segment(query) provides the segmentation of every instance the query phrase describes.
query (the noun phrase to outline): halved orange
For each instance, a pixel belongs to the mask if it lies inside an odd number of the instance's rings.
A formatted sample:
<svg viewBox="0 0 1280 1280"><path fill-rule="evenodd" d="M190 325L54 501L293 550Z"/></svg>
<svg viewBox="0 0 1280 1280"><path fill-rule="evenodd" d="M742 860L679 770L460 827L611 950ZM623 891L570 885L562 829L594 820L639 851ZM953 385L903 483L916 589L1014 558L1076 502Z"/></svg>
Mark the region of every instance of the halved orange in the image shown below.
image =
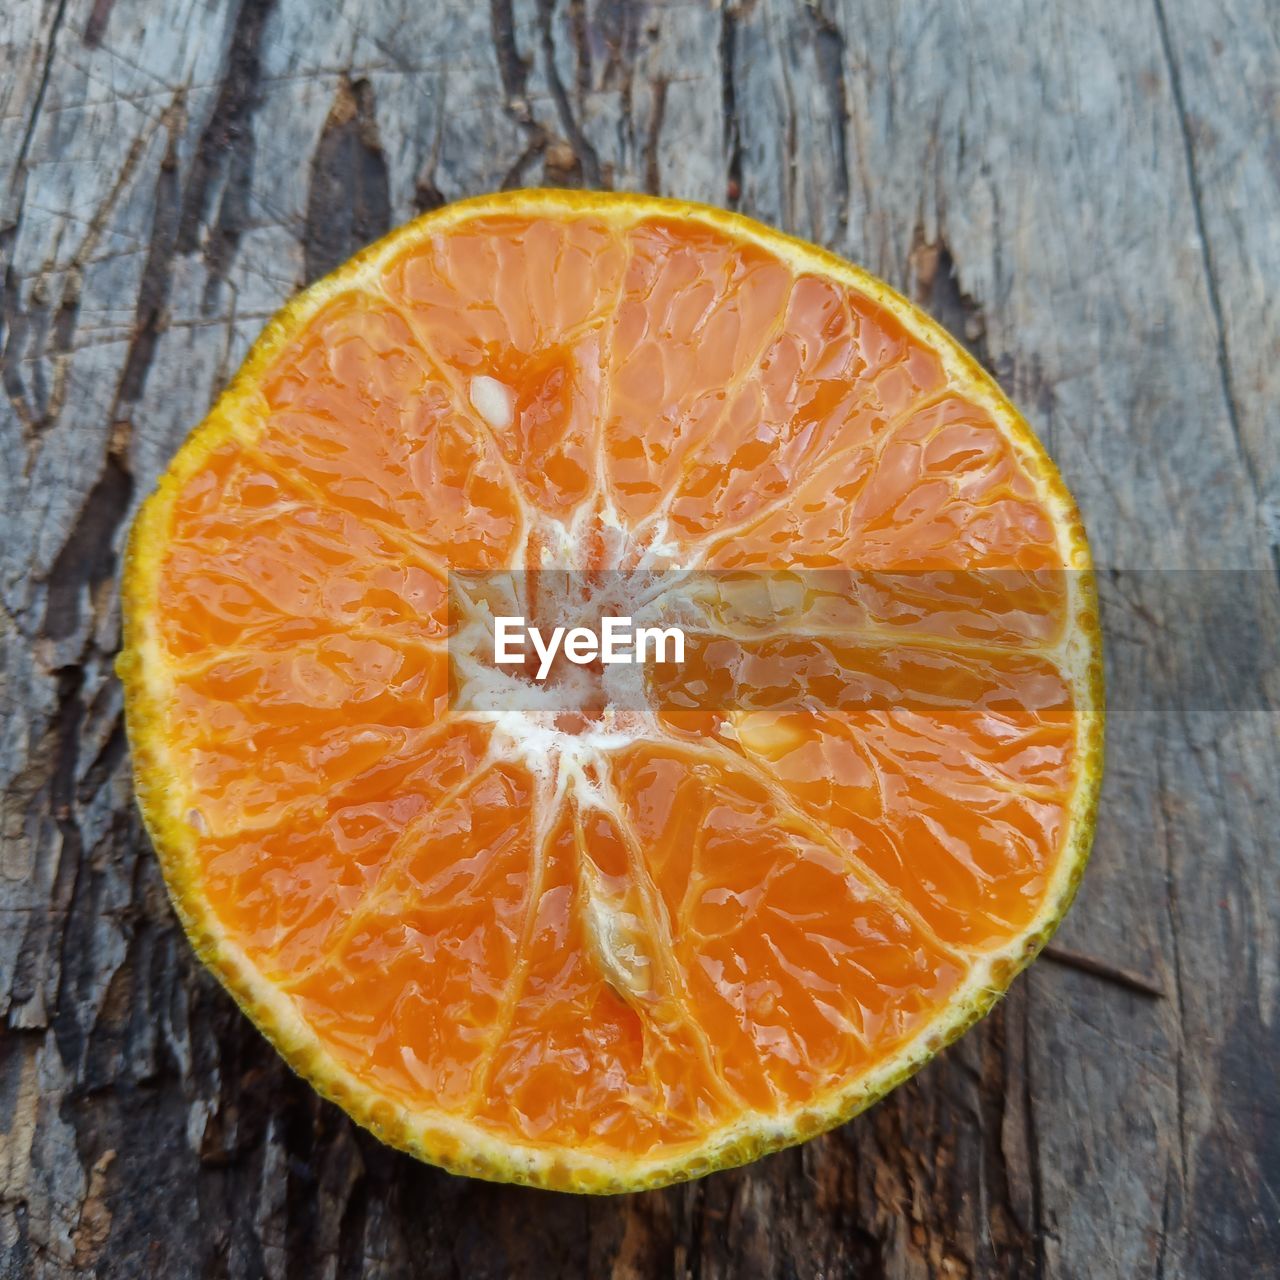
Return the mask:
<svg viewBox="0 0 1280 1280"><path fill-rule="evenodd" d="M841 1123L901 1081L986 1010L1056 927L1088 857L1101 764L1100 640L1085 537L1072 500L1036 439L991 381L941 329L881 282L829 254L733 214L645 196L527 191L457 203L403 227L291 302L267 328L233 383L180 451L134 526L125 575L126 639L121 661L139 799L177 909L197 951L296 1070L386 1141L457 1172L581 1191L632 1191L738 1164ZM755 573L801 582L799 612L707 641L690 656L703 693L731 669L739 700L682 704L667 673L662 705L619 718L607 703L569 725L521 707L483 706L449 696L450 571L637 568L712 570L720 597ZM1029 610L961 581L978 571L1008 572L1036 587ZM848 592L813 589L803 573L850 574ZM784 705L760 692L777 676L794 694ZM893 575L930 576L927 591Z"/></svg>

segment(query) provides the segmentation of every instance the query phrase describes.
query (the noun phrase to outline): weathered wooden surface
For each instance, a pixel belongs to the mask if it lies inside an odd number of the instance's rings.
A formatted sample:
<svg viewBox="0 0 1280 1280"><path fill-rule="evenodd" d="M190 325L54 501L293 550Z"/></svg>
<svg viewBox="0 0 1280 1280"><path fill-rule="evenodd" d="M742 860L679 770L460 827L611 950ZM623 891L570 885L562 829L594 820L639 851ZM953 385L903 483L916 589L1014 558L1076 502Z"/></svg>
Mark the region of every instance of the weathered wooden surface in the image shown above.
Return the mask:
<svg viewBox="0 0 1280 1280"><path fill-rule="evenodd" d="M599 1202L460 1181L385 1150L291 1077L189 954L132 809L113 655L119 637L115 577L128 516L273 309L297 287L413 212L470 192L539 182L645 188L736 206L836 248L914 293L967 338L1029 413L1081 501L1102 566L1242 568L1273 619L1280 520L1280 17L1273 0L732 3L663 5L611 1L9 0L0 16L0 254L4 267L0 420L0 1258L4 1276L686 1275L691 1276L1262 1276L1280 1266L1280 1025L1277 711L1260 696L1117 715L1095 859L1062 943L1153 978L1164 1000L1043 960L983 1026L874 1111L824 1140L682 1189ZM1115 662L1159 659L1180 623L1164 578L1132 574L1108 613ZM1202 660L1229 668L1250 639L1225 626Z"/></svg>

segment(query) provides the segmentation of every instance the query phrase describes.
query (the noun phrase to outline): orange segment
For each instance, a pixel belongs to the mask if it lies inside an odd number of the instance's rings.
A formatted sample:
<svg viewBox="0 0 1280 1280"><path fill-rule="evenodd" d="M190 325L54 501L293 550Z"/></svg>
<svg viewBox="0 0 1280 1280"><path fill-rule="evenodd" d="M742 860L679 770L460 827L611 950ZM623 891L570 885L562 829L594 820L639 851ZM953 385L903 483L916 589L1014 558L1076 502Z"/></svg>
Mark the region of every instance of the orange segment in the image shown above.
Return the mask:
<svg viewBox="0 0 1280 1280"><path fill-rule="evenodd" d="M209 889L247 952L269 972L287 978L320 965L353 914L380 883L404 831L421 829L424 818L443 797L471 778L483 756L487 735L473 726L455 726L449 733L439 729L385 732L363 729L325 743L311 758L324 786L310 796L299 794L289 808L263 817L246 827L244 809L238 814L241 825L222 829L212 826L206 840Z"/></svg>
<svg viewBox="0 0 1280 1280"><path fill-rule="evenodd" d="M387 304L362 294L340 295L280 357L262 386L269 411L256 447L265 463L330 503L376 524L384 522L412 532L412 543L460 569L504 565L512 553L520 522L516 495L488 440L460 415L438 372L417 344L407 321Z"/></svg>
<svg viewBox="0 0 1280 1280"><path fill-rule="evenodd" d="M601 344L624 264L624 244L607 222L581 218L558 222L499 217L478 219L446 236L428 237L390 262L381 282L444 369L461 400L477 410L532 503L542 510L561 512L586 498L594 469L594 444L602 401ZM472 380L484 377L497 407L487 415Z"/></svg>
<svg viewBox="0 0 1280 1280"><path fill-rule="evenodd" d="M655 852L649 869L669 914L676 966L685 977L690 1011L714 1047L718 1071L745 1103L765 1112L807 1101L826 1078L856 1070L881 1056L954 992L967 967L864 876L860 865L779 793L728 758L689 757L674 748L636 748L617 759L613 769L638 841ZM692 845L670 846L672 811L678 805Z"/></svg>
<svg viewBox="0 0 1280 1280"><path fill-rule="evenodd" d="M1041 909L1073 780L1076 747L1070 690L1053 664L1022 651L950 652L934 647L864 647L801 636L788 636L749 645L718 637L690 652L682 669L659 691L670 732L685 741L690 758L718 760L757 780L770 827L799 820L815 824L910 909L948 946L989 948L1009 943ZM690 688L710 689L711 717L689 720ZM714 678L735 681L734 688L713 688Z"/></svg>
<svg viewBox="0 0 1280 1280"><path fill-rule="evenodd" d="M1098 637L1085 540L1068 493L1016 412L944 333L880 283L837 259L731 214L637 196L520 192L444 208L395 233L286 307L140 514L129 549L123 675L141 805L183 920L202 955L296 1068L385 1139L456 1171L586 1191L636 1190L740 1162L838 1123L874 1101L978 1016L1043 942L1066 909L1088 852L1101 757ZM483 658L484 622L508 606L553 613L554 585L475 571L575 569L589 594L617 570L643 570L653 601L679 577L688 652L625 686L597 663L542 684Z"/></svg>
<svg viewBox="0 0 1280 1280"><path fill-rule="evenodd" d="M856 454L867 450L911 406L945 386L945 374L937 355L914 344L900 323L884 309L828 280L801 276L791 290L782 327L749 377L718 429L711 433L687 465L671 507L673 523L682 537L705 538L727 525L736 525L787 494L798 479L816 471L820 463L838 452L844 456L842 474L856 474Z"/></svg>
<svg viewBox="0 0 1280 1280"><path fill-rule="evenodd" d="M446 1107L462 1106L502 1002L505 984L516 963L521 915L529 888L533 783L526 771L507 765L472 775L405 829L388 851L382 877L348 917L319 967L291 984L291 992L333 1042L349 1066L389 1095L413 1099L427 1090Z"/></svg>
<svg viewBox="0 0 1280 1280"><path fill-rule="evenodd" d="M592 937L591 894L583 879L581 818L565 811L554 838L547 842L541 887L524 952L525 965L515 976L510 1010L499 1028L487 1069L476 1079L475 1118L495 1135L509 1132L513 1124L526 1140L597 1147L622 1158L676 1141L693 1142L709 1117L726 1115L714 1081L707 1078L680 1007L647 986L615 984Z"/></svg>
<svg viewBox="0 0 1280 1280"><path fill-rule="evenodd" d="M680 467L692 449L714 430L732 398L736 383L749 374L778 326L793 279L776 256L715 229L651 218L629 229L630 266L612 323L610 412L604 428L609 492L622 515L635 524L652 512L677 482Z"/></svg>
<svg viewBox="0 0 1280 1280"><path fill-rule="evenodd" d="M793 491L735 529L715 532L706 562L712 567L769 569L791 564L908 570L936 568L1058 568L1064 566L1054 522L1016 449L986 409L953 394L922 407L909 409L875 440L859 441L801 479Z"/></svg>
<svg viewBox="0 0 1280 1280"><path fill-rule="evenodd" d="M406 547L389 532L342 510L299 495L295 488L228 446L218 450L191 483L193 504L176 513L163 587L172 605L158 622L173 657L221 654L230 649L288 647L299 639L330 634L334 629L375 634L408 643L443 639L447 626L446 585L437 566L413 562Z"/></svg>

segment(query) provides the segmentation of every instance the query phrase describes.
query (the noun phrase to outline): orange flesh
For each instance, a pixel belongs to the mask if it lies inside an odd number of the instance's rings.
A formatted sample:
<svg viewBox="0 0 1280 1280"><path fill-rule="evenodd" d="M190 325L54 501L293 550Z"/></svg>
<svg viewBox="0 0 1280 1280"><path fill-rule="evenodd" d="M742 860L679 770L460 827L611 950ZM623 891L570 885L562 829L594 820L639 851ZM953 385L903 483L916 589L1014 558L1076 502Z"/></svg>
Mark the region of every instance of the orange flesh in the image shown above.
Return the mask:
<svg viewBox="0 0 1280 1280"><path fill-rule="evenodd" d="M393 259L374 283L332 299L273 364L244 438L215 449L180 492L160 580L160 637L177 682L167 733L178 769L192 779L202 888L223 927L350 1071L389 1099L470 1119L504 1140L635 1156L690 1147L747 1111L791 1112L888 1057L946 1005L978 957L1021 933L1039 910L1061 851L1076 762L1072 689L1046 653L1066 624L1061 586L1037 574L1064 568L1051 517L1004 433L950 382L941 360L875 300L708 227L652 218L625 229L588 216L551 220L488 215L431 235ZM582 782L547 772L449 702L447 570L543 567L552 527L577 529L572 568L626 567L660 543L671 562L714 569L1013 570L1026 574L1027 612L1011 617L974 592L914 601L901 580L864 578L843 633L716 638L669 679L649 730L598 752ZM698 674L748 690L736 709L686 707L676 686ZM477 375L510 389L512 423L494 428L471 403ZM858 626L894 630L889 646Z"/></svg>

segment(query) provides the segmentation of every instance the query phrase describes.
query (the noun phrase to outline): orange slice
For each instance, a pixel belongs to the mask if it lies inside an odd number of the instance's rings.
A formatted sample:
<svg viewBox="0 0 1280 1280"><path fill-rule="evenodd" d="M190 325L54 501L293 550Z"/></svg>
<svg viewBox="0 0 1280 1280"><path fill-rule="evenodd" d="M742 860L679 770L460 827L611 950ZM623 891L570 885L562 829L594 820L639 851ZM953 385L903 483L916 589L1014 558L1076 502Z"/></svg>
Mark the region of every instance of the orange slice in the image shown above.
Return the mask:
<svg viewBox="0 0 1280 1280"><path fill-rule="evenodd" d="M931 321L875 278L820 250L723 211L640 196L518 191L447 206L397 231L292 301L268 327L230 388L183 447L136 521L127 560L123 675L139 799L177 909L197 951L296 1070L385 1140L456 1172L582 1191L632 1191L743 1162L836 1125L883 1095L982 1014L1056 927L1082 874L1102 765L1099 636L1086 541L1073 501L1029 429L984 373ZM524 569L699 571L704 617L683 665L651 670L626 716L603 693L568 721L518 701L498 706L450 694L450 573Z"/></svg>

